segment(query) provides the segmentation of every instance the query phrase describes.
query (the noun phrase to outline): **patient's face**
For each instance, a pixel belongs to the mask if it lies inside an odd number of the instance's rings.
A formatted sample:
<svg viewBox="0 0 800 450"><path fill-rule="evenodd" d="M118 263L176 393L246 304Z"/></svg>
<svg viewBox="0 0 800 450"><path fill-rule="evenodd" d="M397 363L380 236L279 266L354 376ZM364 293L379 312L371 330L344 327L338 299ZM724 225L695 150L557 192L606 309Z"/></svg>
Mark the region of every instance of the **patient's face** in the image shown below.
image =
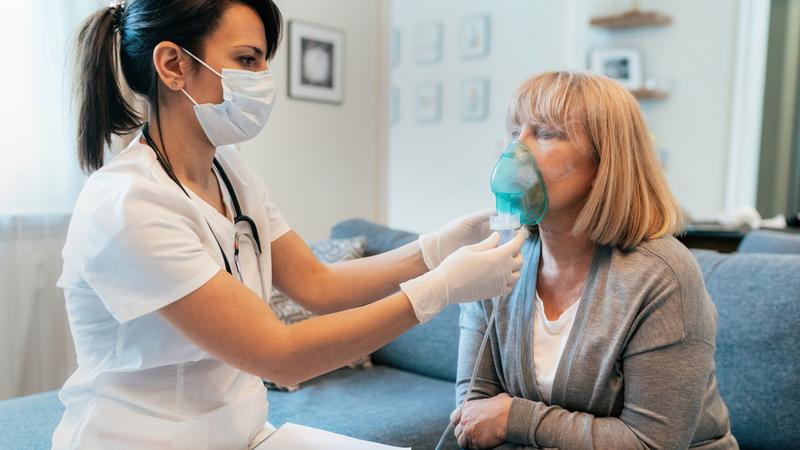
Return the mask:
<svg viewBox="0 0 800 450"><path fill-rule="evenodd" d="M563 135L546 127L524 127L519 139L533 152L545 182L548 194L549 206L543 225L547 225L548 221L559 218L568 218L579 213L589 193L597 169L597 165L588 150L588 140L573 142Z"/></svg>

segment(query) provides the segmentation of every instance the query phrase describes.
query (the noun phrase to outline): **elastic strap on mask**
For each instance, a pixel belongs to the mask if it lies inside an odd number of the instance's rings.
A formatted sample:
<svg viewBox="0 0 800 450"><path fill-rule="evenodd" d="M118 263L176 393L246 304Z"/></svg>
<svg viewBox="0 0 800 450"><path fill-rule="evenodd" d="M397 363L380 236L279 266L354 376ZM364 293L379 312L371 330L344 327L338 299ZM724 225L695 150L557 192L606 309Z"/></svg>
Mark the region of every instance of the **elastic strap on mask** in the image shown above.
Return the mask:
<svg viewBox="0 0 800 450"><path fill-rule="evenodd" d="M221 74L214 69L202 60L186 49L182 47L179 48L183 51L189 55L208 69L221 78L223 78ZM181 89L181 92L184 93L195 106L199 106L198 102L195 101L185 90L186 89Z"/></svg>
<svg viewBox="0 0 800 450"><path fill-rule="evenodd" d="M193 58L210 70L214 73L221 78L223 78L223 76L218 72L202 60L201 59L197 57L186 49L182 47L180 47L181 49Z"/></svg>
<svg viewBox="0 0 800 450"><path fill-rule="evenodd" d="M199 106L199 105L182 87L181 92L184 93L195 106Z"/></svg>

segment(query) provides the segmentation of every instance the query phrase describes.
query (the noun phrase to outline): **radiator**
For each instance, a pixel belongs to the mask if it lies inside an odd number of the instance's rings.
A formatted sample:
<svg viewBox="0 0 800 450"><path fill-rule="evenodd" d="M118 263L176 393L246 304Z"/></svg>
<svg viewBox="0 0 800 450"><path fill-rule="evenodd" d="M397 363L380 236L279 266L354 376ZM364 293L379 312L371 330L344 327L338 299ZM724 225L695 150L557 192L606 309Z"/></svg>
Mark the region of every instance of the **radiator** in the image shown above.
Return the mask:
<svg viewBox="0 0 800 450"><path fill-rule="evenodd" d="M0 215L0 399L4 399L59 388L76 367L76 358L67 318L62 291L54 286L62 268L61 250L64 244L69 218L68 214L51 214Z"/></svg>

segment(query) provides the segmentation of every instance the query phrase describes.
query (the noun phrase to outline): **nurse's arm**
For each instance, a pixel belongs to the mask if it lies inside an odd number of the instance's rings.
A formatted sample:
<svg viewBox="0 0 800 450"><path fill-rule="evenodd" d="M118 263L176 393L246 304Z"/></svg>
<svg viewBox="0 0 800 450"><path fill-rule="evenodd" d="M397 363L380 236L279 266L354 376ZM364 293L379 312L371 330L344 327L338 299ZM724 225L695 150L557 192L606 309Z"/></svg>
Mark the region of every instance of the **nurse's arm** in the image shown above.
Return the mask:
<svg viewBox="0 0 800 450"><path fill-rule="evenodd" d="M401 292L362 307L316 317L291 325L284 325L260 298L226 272L221 271L208 282L192 293L160 309L159 313L186 338L211 355L233 366L255 375L270 379L280 384L295 384L343 366L380 348L418 323L409 299Z"/></svg>
<svg viewBox="0 0 800 450"><path fill-rule="evenodd" d="M327 265L319 262L299 235L291 231L271 243L273 279L274 286L307 309L316 313L329 313L362 306L390 295L398 291L400 283L416 277L426 272L427 268L422 258L419 246L416 241L389 252L369 257Z"/></svg>

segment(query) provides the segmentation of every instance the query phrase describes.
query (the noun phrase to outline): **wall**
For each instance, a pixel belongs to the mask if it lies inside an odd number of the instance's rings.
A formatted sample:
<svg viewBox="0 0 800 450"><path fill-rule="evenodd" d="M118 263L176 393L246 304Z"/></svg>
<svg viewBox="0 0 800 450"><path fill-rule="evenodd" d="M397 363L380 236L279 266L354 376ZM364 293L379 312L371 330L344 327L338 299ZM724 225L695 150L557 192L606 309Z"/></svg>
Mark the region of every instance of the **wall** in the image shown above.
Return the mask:
<svg viewBox="0 0 800 450"><path fill-rule="evenodd" d="M737 40L737 3L726 0L697 1L678 0L669 2L644 1L642 7L657 9L672 16L674 22L668 27L614 32L614 45L633 46L643 49L645 73L660 79L671 93L666 101L641 103L647 120L659 148L667 152L666 173L673 192L682 206L694 217L709 217L724 209L726 168L728 154L733 90L735 45ZM628 2L616 1L616 7L623 8ZM615 11L615 7L611 5L607 11Z"/></svg>
<svg viewBox="0 0 800 450"><path fill-rule="evenodd" d="M296 231L306 240L319 240L327 237L331 226L340 220L357 216L375 220L380 220L382 197L380 172L385 165L381 156L384 145L380 140L384 129L381 119L385 114L382 101L385 91L383 76L382 23L385 12L384 2L372 0L306 0L302 1L277 0L286 22L296 19L342 29L345 33L345 74L344 101L341 106L289 99L287 95L287 68L288 28L272 66L278 90L275 108L265 129L259 137L240 146L244 156L263 178L279 208Z"/></svg>
<svg viewBox="0 0 800 450"><path fill-rule="evenodd" d="M446 0L434 2L417 0L399 0L392 2L392 27L400 33L399 62L391 73L391 85L399 91L398 122L390 128L389 138L388 223L393 226L418 231L432 230L457 215L492 205L493 199L488 187L490 172L502 148L505 132L505 106L514 87L534 72L563 67L567 61L566 43L560 38L567 7L564 2L512 0L502 2ZM491 18L490 53L485 59L464 60L460 57L459 38L461 21L464 16L488 13ZM489 112L486 121L466 123L460 119L459 92L461 79L477 77L489 78ZM414 32L416 24L431 20L441 21L443 25L443 56L441 62L424 67L414 61ZM439 81L442 85L442 103L441 122L433 124L418 124L414 117L415 88L420 82Z"/></svg>
<svg viewBox="0 0 800 450"><path fill-rule="evenodd" d="M668 100L643 103L642 108L660 149L666 152L666 175L679 202L695 217L711 216L724 208L727 148L730 144L730 112L732 103L738 3L727 0L656 2L642 1L642 9L657 9L674 17L670 27L620 31L597 30L588 26L589 17L619 12L631 6L629 1L607 1L571 0L560 2L514 0L501 2L449 0L445 1L399 0L392 2L392 27L401 32L401 62L391 73L391 84L400 90L400 121L391 128L389 142L388 222L393 226L420 231L432 230L455 216L494 204L487 181L503 141L505 107L513 89L529 75L548 69L583 69L589 48L608 45L634 46L643 50L644 72L671 91ZM491 15L491 54L483 60L461 61L458 44L461 17L480 12ZM486 77L490 80L490 112L485 122L469 123L459 119L458 87L461 78ZM438 64L423 67L414 63L413 34L415 24L432 20L444 22L444 59ZM413 105L415 84L424 81L440 81L444 83L442 120L438 125L415 124Z"/></svg>

